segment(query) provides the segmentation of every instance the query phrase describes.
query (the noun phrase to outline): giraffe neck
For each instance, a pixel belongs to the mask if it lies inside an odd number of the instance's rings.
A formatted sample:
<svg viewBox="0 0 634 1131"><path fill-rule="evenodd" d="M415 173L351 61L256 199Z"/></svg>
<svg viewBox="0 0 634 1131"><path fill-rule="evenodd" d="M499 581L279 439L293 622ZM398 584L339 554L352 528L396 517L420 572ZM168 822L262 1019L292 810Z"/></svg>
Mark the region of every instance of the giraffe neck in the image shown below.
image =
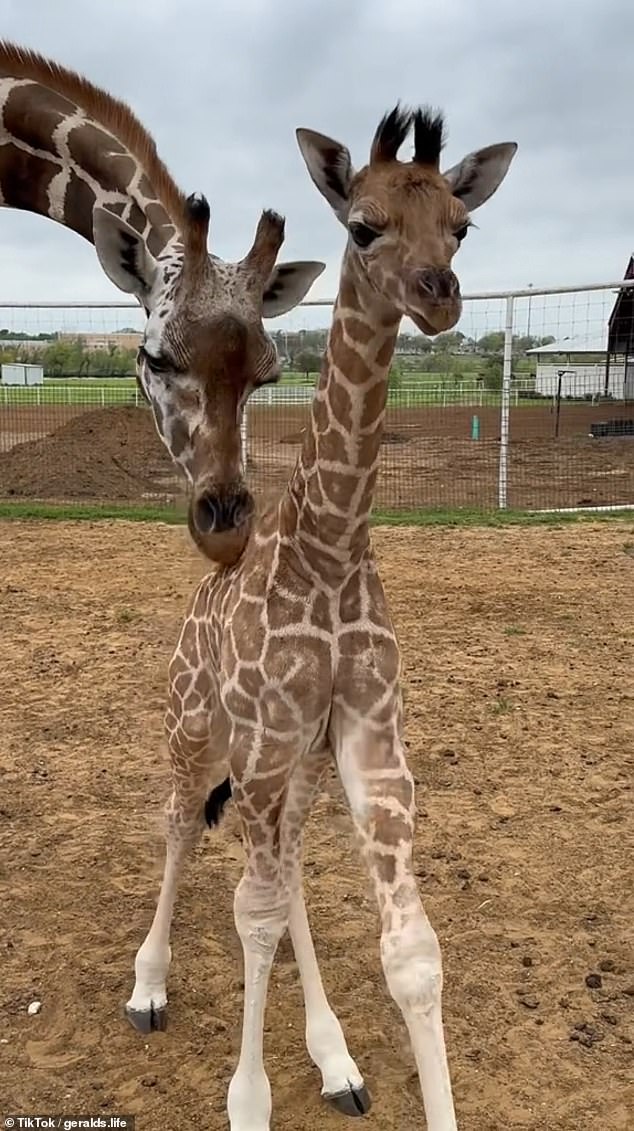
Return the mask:
<svg viewBox="0 0 634 1131"><path fill-rule="evenodd" d="M388 309L358 280L346 254L323 363L300 456L282 502L283 526L294 535L307 561L319 571L338 573L349 564L356 563L369 542L369 521L377 475L387 395L389 373L401 316Z"/></svg>
<svg viewBox="0 0 634 1131"><path fill-rule="evenodd" d="M93 209L96 204L116 213L145 238L149 250L156 256L176 239L176 230L149 177L147 168L111 127L127 112L134 128L137 123L125 107L122 115L118 104L68 72L0 45L0 206L30 211L53 219L93 242ZM151 139L141 138L151 156ZM125 119L131 138L133 129Z"/></svg>

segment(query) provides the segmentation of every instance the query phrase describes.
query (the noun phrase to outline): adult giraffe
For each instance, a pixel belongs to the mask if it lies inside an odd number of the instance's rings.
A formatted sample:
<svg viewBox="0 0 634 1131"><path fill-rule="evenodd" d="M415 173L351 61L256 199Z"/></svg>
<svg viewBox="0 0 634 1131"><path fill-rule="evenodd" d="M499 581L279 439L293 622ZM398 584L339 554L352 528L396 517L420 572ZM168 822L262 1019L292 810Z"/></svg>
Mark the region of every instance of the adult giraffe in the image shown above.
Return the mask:
<svg viewBox="0 0 634 1131"><path fill-rule="evenodd" d="M468 155L460 164L441 175L442 118L427 111L408 112L397 107L377 127L368 165L355 174L347 148L329 138L301 129L297 139L312 178L348 231L333 322L301 456L279 503L259 518L239 563L205 578L196 591L171 662L167 731L173 771L173 792L167 806L167 852L163 882L153 924L136 957L136 983L127 1008L130 1020L144 1032L164 1026L172 912L183 862L208 823L213 825L231 791L240 815L247 859L235 896L235 922L243 946L245 969L244 1013L240 1059L227 1093L231 1131L269 1131L272 1098L263 1060L263 1021L269 974L278 942L288 926L305 995L307 1047L323 1078L322 1093L345 1113L358 1116L369 1109L369 1096L322 986L304 904L301 873L302 830L323 773L335 759L376 890L381 920L381 956L387 984L407 1023L418 1069L429 1131L452 1131L456 1126L441 1015L441 957L437 938L421 905L411 861L415 809L413 779L406 763L399 678L399 650L371 546L368 522L377 472L390 364L402 315L408 315L426 334L449 330L461 314L460 288L450 263L469 227L469 213L489 198L503 180L517 147L507 142ZM396 155L413 125L414 160L401 163Z"/></svg>
<svg viewBox="0 0 634 1131"><path fill-rule="evenodd" d="M261 318L279 316L299 304L325 265L317 262L274 265L284 237L284 220L272 211L262 213L251 249L242 261L228 264L206 250L210 213L205 197L197 193L185 198L158 155L154 140L127 106L81 76L32 51L7 42L0 42L0 206L27 210L54 219L93 243L105 273L118 288L137 297L148 318L138 364L138 378L151 406L158 434L190 483L189 527L202 552L214 561L235 561L247 540L254 510L241 467L240 416L249 392L279 376L276 351Z"/></svg>

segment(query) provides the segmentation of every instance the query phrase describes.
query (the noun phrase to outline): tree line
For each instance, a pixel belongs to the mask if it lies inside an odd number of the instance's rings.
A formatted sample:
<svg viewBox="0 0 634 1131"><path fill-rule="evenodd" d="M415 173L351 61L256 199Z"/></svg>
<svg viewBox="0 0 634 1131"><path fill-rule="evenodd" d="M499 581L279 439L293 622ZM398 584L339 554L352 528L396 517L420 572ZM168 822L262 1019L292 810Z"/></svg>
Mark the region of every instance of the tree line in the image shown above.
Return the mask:
<svg viewBox="0 0 634 1131"><path fill-rule="evenodd" d="M489 387L496 387L501 378L504 335L502 331L488 333L477 339L470 338L457 330L429 339L420 334L403 333L398 336L391 384L396 385L408 371L447 374L473 373L476 369ZM134 375L136 351L113 346L106 350L86 350L82 339L61 338L53 334L34 335L2 329L0 333L0 362L6 364L19 362L43 365L46 378L77 377L126 377ZM328 334L327 329L292 331L275 330L272 335L284 368L310 377L319 372ZM525 357L527 350L552 342L554 338L514 335L513 352L515 358ZM20 344L3 345L4 338Z"/></svg>

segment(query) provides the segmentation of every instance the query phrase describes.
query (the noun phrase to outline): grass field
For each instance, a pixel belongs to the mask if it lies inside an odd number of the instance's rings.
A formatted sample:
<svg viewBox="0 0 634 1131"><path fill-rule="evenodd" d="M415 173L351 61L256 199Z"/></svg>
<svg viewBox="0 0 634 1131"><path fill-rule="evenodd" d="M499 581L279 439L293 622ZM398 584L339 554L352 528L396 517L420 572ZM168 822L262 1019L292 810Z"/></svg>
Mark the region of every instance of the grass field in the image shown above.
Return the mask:
<svg viewBox="0 0 634 1131"><path fill-rule="evenodd" d="M513 526L542 526L558 528L569 525L627 521L627 516L622 509L606 510L599 512L551 512L487 509L469 507L439 508L408 510L394 510L387 508L375 508L370 518L370 526L423 527L466 527L497 528ZM28 520L89 523L119 521L181 526L187 522L186 506L183 502L169 506L83 504L79 503L59 504L0 500L0 521L24 521Z"/></svg>
<svg viewBox="0 0 634 1131"><path fill-rule="evenodd" d="M43 385L26 387L0 384L0 406L81 405L92 407L143 402L134 378L60 378L46 379ZM479 387L472 377L459 378L453 375L420 371L407 373L389 390L388 403L395 406L412 407L427 405L447 406L452 404L482 406L494 406L500 403L500 392ZM276 403L287 398L301 400L308 399L316 378L306 380L305 375L286 372L278 386L270 386L255 395L255 399L263 403ZM525 389L515 388L512 395L513 404L534 403L533 399L522 395Z"/></svg>

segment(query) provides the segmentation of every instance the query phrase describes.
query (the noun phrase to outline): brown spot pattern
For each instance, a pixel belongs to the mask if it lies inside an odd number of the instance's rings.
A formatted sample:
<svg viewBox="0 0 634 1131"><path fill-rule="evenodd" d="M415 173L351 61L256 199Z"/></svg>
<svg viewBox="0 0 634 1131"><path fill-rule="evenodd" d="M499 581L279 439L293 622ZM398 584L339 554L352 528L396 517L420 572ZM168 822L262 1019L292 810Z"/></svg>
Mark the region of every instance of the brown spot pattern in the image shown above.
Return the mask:
<svg viewBox="0 0 634 1131"><path fill-rule="evenodd" d="M136 164L112 135L90 123L83 123L75 129L71 130L68 140L68 149L73 160L106 191L125 191L133 177L136 169Z"/></svg>
<svg viewBox="0 0 634 1131"><path fill-rule="evenodd" d="M60 170L61 164L40 156L36 157L9 143L0 146L0 181L6 206L35 212L44 215L48 215L49 205L47 190L52 179Z"/></svg>
<svg viewBox="0 0 634 1131"><path fill-rule="evenodd" d="M72 170L66 192L64 210L65 216L72 220L71 227L79 234L89 241L93 243L93 213L95 202L95 197L91 187Z"/></svg>
<svg viewBox="0 0 634 1131"><path fill-rule="evenodd" d="M76 109L71 102L52 91L33 83L14 87L6 99L3 116L4 129L13 137L33 148L57 155L58 152L53 140L54 131L65 118L75 113Z"/></svg>

